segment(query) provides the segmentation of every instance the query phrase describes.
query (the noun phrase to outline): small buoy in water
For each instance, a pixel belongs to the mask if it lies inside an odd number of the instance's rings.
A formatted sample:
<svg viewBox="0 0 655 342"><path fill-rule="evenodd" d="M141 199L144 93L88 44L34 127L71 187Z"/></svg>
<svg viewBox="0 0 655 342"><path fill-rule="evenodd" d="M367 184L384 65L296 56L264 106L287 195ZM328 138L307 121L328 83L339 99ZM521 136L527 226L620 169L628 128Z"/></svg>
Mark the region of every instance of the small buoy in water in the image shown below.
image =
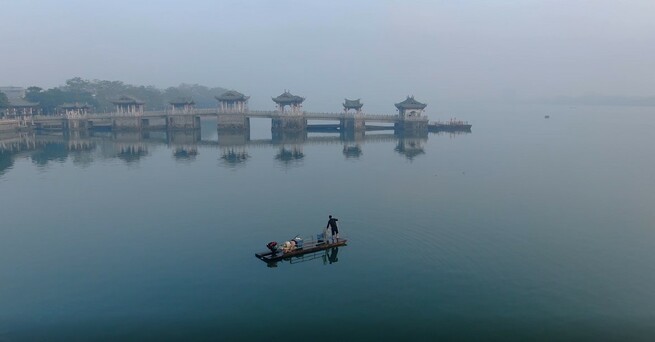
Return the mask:
<svg viewBox="0 0 655 342"><path fill-rule="evenodd" d="M546 120L547 119L551 117L549 115L545 115Z"/></svg>

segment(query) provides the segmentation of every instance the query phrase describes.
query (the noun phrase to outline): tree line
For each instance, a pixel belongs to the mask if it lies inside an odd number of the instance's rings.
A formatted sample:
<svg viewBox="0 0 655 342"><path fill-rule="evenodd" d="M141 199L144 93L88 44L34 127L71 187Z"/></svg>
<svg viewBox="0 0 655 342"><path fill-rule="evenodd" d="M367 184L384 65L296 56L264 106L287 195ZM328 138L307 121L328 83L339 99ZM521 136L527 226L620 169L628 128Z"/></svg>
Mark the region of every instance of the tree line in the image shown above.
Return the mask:
<svg viewBox="0 0 655 342"><path fill-rule="evenodd" d="M97 80L88 80L77 77L66 81L64 85L48 89L44 89L36 86L27 87L25 99L31 102L38 102L44 114L49 115L57 114L57 107L65 103L85 103L93 107L95 112L111 112L115 109L111 101L125 95L130 96L145 102L146 110L163 110L168 106L168 102L183 98L188 98L194 100L197 107L212 107L216 106L215 96L222 94L226 89L218 87L211 88L196 84L182 84L176 87L169 87L165 89L160 89L153 86L140 86L128 84L119 81ZM0 105L7 98L0 95Z"/></svg>

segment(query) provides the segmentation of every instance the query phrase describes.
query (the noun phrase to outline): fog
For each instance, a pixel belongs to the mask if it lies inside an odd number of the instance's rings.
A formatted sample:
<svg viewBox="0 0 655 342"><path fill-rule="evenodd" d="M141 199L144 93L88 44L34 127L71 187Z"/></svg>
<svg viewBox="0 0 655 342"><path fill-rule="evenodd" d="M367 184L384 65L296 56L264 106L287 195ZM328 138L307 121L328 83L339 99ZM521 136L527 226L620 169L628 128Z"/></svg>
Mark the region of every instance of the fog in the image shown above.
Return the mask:
<svg viewBox="0 0 655 342"><path fill-rule="evenodd" d="M394 112L393 104L410 94L429 104L428 111L438 111L441 103L476 102L511 102L562 96L582 96L592 94L638 96L655 96L654 1L591 0L587 1L310 1L92 1L6 1L2 2L3 13L1 44L0 85L54 87L75 76L165 87L187 82L235 89L251 96L251 109L273 108L270 98L287 89L306 98L305 107L309 110L338 110L343 98L361 98L368 112Z"/></svg>

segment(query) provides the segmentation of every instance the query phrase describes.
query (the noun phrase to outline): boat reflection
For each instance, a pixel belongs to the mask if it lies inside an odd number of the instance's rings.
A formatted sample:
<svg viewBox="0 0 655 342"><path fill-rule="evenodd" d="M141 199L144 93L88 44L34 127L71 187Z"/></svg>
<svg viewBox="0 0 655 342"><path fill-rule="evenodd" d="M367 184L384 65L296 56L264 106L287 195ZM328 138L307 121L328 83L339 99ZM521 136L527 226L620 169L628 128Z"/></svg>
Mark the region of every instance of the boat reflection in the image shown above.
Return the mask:
<svg viewBox="0 0 655 342"><path fill-rule="evenodd" d="M267 267L278 267L281 263L295 264L321 260L323 265L330 265L339 261L338 257L339 247L333 247L328 249L306 254L295 256L288 258L280 260L282 261L270 262L266 263Z"/></svg>

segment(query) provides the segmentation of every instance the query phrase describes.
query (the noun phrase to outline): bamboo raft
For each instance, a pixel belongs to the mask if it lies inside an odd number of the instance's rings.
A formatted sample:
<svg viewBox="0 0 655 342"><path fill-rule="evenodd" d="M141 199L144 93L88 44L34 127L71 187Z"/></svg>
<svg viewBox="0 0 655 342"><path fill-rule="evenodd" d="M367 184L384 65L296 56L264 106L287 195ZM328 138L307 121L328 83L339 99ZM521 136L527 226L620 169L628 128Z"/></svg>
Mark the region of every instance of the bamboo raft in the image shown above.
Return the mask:
<svg viewBox="0 0 655 342"><path fill-rule="evenodd" d="M266 262L275 262L284 259L293 257L328 249L334 247L345 246L347 241L346 239L338 239L337 241L332 243L326 242L308 243L301 247L285 253L282 251L275 251L277 252L267 251L258 253L254 253L256 257Z"/></svg>

